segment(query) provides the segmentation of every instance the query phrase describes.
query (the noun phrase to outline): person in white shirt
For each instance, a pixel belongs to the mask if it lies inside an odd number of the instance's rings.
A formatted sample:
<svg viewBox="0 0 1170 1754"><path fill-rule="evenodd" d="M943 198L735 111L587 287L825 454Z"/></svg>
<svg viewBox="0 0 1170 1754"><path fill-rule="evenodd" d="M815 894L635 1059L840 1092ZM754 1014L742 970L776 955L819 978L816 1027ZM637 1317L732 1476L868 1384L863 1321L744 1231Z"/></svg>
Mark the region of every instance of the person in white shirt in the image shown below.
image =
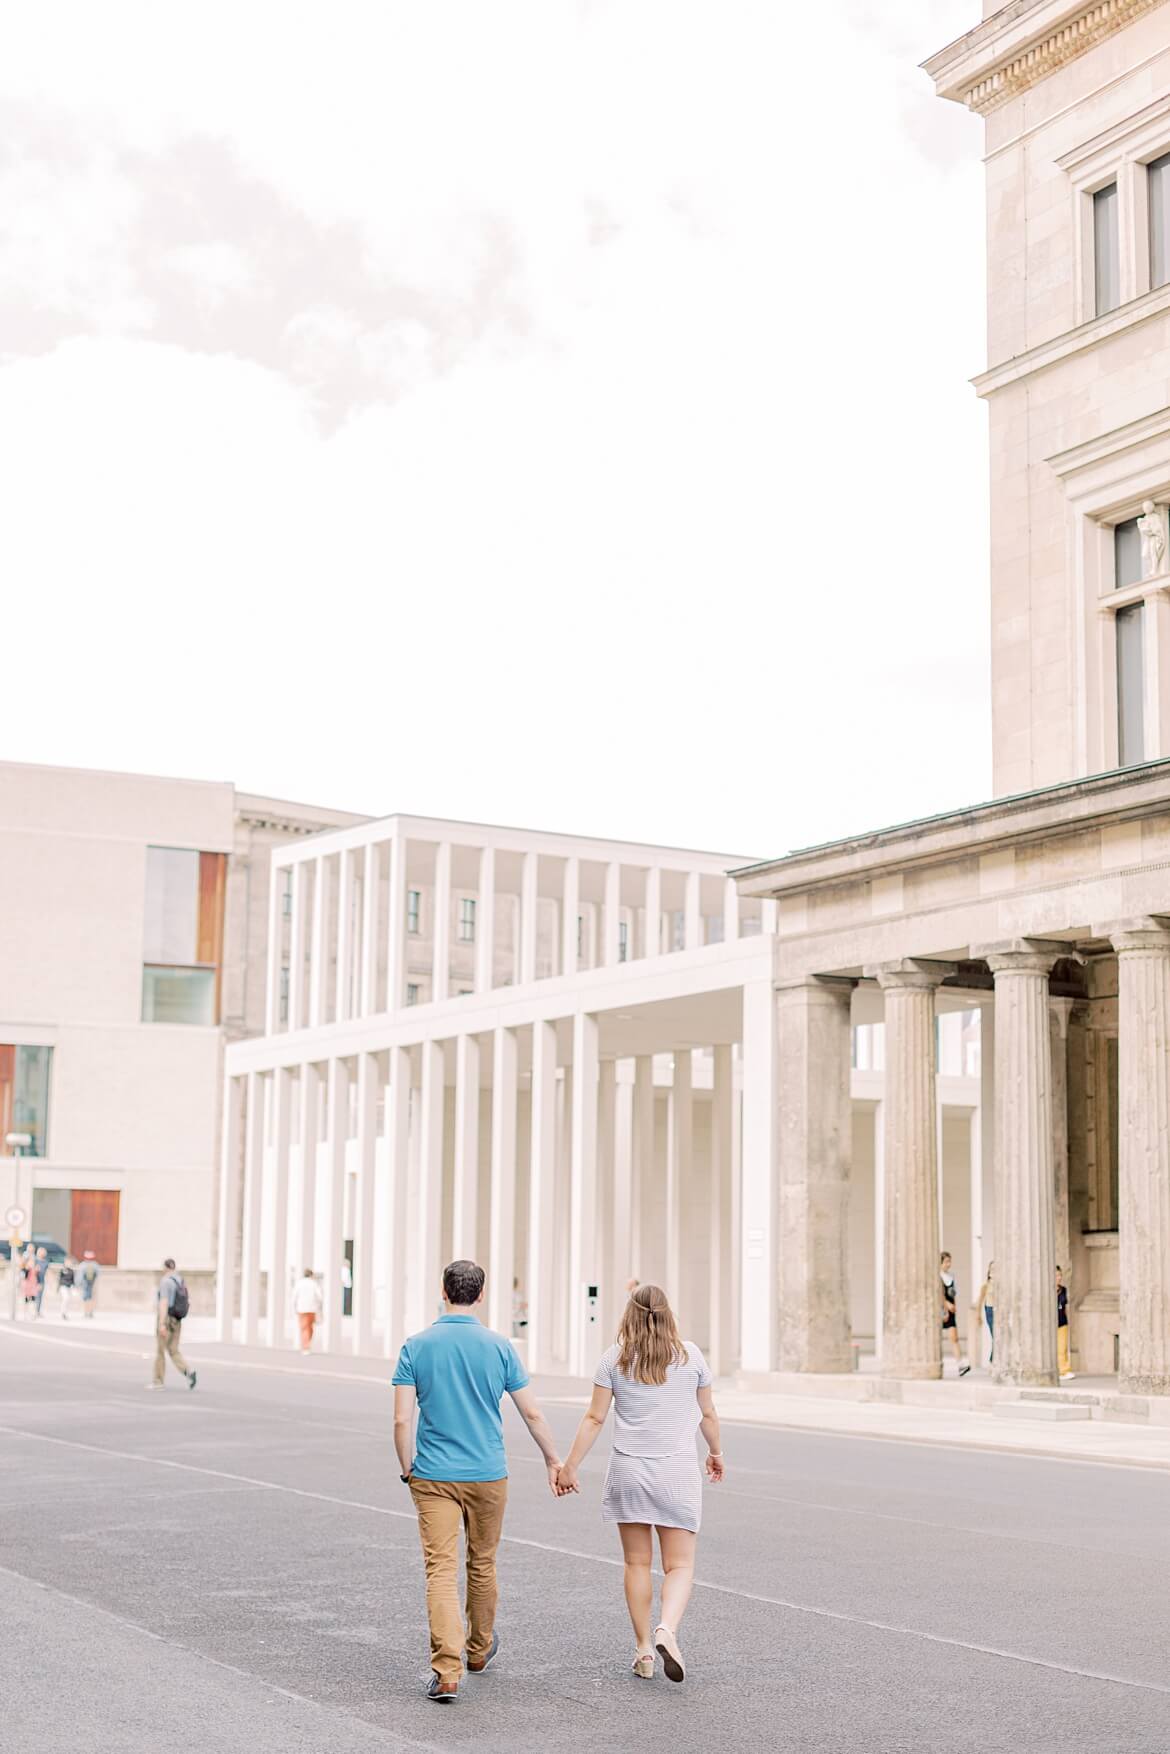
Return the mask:
<svg viewBox="0 0 1170 1754"><path fill-rule="evenodd" d="M314 1329L317 1318L322 1313L323 1301L321 1288L314 1276L312 1268L306 1266L294 1292L294 1309L298 1319L302 1355L308 1356L311 1350Z"/></svg>

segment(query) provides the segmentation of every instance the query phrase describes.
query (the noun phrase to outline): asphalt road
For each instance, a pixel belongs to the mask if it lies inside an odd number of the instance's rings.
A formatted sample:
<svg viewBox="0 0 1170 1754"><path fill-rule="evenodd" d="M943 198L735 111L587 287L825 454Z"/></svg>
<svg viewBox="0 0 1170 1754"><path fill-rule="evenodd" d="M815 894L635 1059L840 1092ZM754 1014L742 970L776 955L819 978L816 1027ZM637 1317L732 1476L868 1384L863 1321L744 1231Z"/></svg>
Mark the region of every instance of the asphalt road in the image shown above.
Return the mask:
<svg viewBox="0 0 1170 1754"><path fill-rule="evenodd" d="M165 1394L146 1394L140 1342L125 1353L0 1335L0 1689L6 1729L20 1724L12 1700L28 1702L39 1745L78 1744L109 1754L178 1748L217 1754L322 1754L415 1749L633 1751L643 1754L734 1748L857 1754L1152 1754L1170 1749L1167 1576L1170 1553L1170 1474L730 1425L724 1428L729 1480L707 1494L696 1595L684 1626L687 1683L635 1681L614 1534L598 1517L605 1440L587 1466L580 1497L556 1502L520 1423L510 1420L511 1498L501 1562L501 1656L486 1675L465 1679L457 1707L436 1707L421 1695L428 1669L420 1554L407 1495L399 1483L389 1433L390 1397L384 1385L202 1362L194 1395L172 1375ZM567 1447L578 1412L550 1404L549 1415Z"/></svg>

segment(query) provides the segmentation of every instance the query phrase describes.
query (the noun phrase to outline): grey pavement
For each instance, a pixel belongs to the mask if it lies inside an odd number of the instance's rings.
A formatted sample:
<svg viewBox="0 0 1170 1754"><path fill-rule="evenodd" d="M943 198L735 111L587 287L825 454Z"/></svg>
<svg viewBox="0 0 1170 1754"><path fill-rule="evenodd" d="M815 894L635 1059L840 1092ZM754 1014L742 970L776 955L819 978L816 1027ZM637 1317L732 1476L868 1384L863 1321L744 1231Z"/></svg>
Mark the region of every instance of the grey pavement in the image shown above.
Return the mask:
<svg viewBox="0 0 1170 1754"><path fill-rule="evenodd" d="M725 1430L729 1480L707 1493L697 1589L683 1632L690 1673L684 1686L634 1680L615 1532L599 1522L605 1439L585 1469L581 1497L554 1502L526 1434L510 1419L511 1497L501 1568L501 1657L485 1675L465 1679L457 1707L434 1707L420 1693L427 1670L421 1563L409 1500L396 1475L385 1374L341 1380L313 1366L242 1370L207 1350L194 1395L173 1375L164 1394L148 1394L140 1340L0 1332L0 1691L42 1709L41 1730L120 1754L162 1746L262 1754L300 1750L703 1750L731 1745L832 1754L1002 1754L1164 1754L1170 1745L1165 1578L1170 1552L1170 1478L1161 1471L734 1424ZM567 1447L577 1409L551 1404L550 1419Z"/></svg>

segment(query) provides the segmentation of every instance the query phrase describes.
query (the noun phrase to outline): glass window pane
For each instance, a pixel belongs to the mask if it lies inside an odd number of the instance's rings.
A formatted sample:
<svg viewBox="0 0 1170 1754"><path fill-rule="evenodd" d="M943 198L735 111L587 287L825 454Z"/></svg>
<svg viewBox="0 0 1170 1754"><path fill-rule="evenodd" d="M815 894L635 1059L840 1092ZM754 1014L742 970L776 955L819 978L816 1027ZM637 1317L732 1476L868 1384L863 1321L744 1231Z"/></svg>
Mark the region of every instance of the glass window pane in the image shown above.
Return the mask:
<svg viewBox="0 0 1170 1754"><path fill-rule="evenodd" d="M1100 315L1117 307L1120 301L1118 210L1117 187L1115 182L1093 195L1094 261L1096 314Z"/></svg>
<svg viewBox="0 0 1170 1754"><path fill-rule="evenodd" d="M0 1045L0 1157L13 1154L6 1142L8 1134L23 1134L31 1137L31 1144L22 1148L22 1155L42 1157L46 1154L50 1064L52 1048L45 1046Z"/></svg>
<svg viewBox="0 0 1170 1754"><path fill-rule="evenodd" d="M1142 575L1141 538L1136 517L1114 526L1114 588L1121 589L1140 582Z"/></svg>
<svg viewBox="0 0 1170 1754"><path fill-rule="evenodd" d="M190 964L196 960L199 889L199 853L192 850L151 847L147 848L144 961L150 963Z"/></svg>
<svg viewBox="0 0 1170 1754"><path fill-rule="evenodd" d="M1118 611L1116 618L1118 737L1118 766L1128 766L1144 760L1143 667L1143 605L1135 604Z"/></svg>
<svg viewBox="0 0 1170 1754"><path fill-rule="evenodd" d="M1151 286L1156 287L1170 281L1170 152L1148 165L1149 244L1150 249Z"/></svg>
<svg viewBox="0 0 1170 1754"><path fill-rule="evenodd" d="M144 1022L156 1022L209 1025L214 1023L216 976L214 970L147 966L143 971L143 993L142 1018Z"/></svg>

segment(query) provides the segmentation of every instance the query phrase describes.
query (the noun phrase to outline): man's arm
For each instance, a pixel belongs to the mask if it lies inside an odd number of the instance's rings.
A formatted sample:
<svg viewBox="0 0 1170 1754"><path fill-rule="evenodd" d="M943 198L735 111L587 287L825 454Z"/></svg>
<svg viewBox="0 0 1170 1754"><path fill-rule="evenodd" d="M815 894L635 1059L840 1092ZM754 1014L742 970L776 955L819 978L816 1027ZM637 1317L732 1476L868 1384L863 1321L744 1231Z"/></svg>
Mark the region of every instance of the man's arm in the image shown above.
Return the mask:
<svg viewBox="0 0 1170 1754"><path fill-rule="evenodd" d="M395 1447L402 1475L411 1475L413 1462L413 1432L416 1401L416 1391L413 1385L396 1385L394 1391L394 1437Z"/></svg>
<svg viewBox="0 0 1170 1754"><path fill-rule="evenodd" d="M513 1403L545 1460L550 1488L555 1496L557 1475L561 1465L554 1435L538 1405L530 1387L510 1391Z"/></svg>

